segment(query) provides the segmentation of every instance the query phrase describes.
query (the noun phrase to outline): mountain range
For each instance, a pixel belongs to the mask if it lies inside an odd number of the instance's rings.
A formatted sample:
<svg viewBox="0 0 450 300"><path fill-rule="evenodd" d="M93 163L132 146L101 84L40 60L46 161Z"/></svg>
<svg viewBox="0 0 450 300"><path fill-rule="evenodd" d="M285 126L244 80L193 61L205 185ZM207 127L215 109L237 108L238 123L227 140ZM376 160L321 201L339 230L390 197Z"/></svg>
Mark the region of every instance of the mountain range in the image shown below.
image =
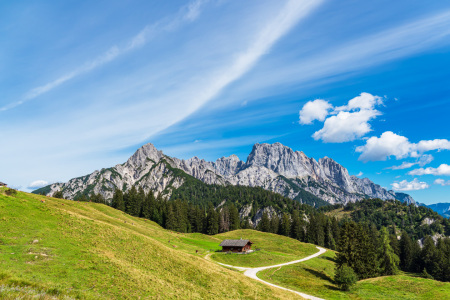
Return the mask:
<svg viewBox="0 0 450 300"><path fill-rule="evenodd" d="M125 163L109 168L102 169L81 177L74 178L65 183L55 183L37 190L33 193L51 195L60 189L66 199L74 199L82 195L88 195L93 192L102 194L105 199L111 199L116 188L126 191L133 186L142 187L145 192L153 191L155 195L159 193L168 199L174 190L182 186L186 181L186 176L191 176L207 184L259 187L275 192L300 202L315 205L333 204L354 202L365 198L396 199L409 204L416 202L410 195L387 190L368 179L349 175L347 169L329 157L320 158L317 162L314 158L310 158L300 151L295 151L290 148L279 143L269 144L255 144L245 163L235 155L219 158L214 163L195 157L186 160L168 156L149 143L138 149ZM310 199L315 199L312 204Z"/></svg>

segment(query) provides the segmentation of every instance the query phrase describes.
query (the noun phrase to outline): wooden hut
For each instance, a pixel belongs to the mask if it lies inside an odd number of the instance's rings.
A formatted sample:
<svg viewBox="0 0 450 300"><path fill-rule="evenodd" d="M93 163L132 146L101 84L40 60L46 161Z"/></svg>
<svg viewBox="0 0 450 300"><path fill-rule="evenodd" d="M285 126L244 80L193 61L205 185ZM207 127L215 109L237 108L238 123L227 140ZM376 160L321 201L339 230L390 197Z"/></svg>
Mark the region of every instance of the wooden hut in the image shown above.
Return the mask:
<svg viewBox="0 0 450 300"><path fill-rule="evenodd" d="M226 239L225 241L224 239L220 245L222 248L222 252L246 252L250 250L253 243L250 241L245 239L233 240Z"/></svg>
<svg viewBox="0 0 450 300"><path fill-rule="evenodd" d="M2 182L0 182L0 187L5 187L8 185Z"/></svg>

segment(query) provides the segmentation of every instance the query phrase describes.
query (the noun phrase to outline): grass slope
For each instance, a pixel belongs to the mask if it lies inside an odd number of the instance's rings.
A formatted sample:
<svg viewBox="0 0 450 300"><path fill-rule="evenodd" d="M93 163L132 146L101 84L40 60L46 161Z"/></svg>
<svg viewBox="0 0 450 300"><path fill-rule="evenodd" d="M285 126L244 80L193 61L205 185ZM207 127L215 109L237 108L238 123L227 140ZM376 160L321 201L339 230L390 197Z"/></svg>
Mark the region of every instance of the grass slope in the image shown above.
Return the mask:
<svg viewBox="0 0 450 300"><path fill-rule="evenodd" d="M271 269L262 271L258 273L258 277L267 281L312 295L328 299L438 299L450 299L450 283L445 283L437 281L409 276L406 274L373 278L359 281L353 289L349 292L340 291L333 282L335 266L334 259L336 254L332 251L329 251L316 258L295 265L287 266L277 269Z"/></svg>
<svg viewBox="0 0 450 300"><path fill-rule="evenodd" d="M135 218L101 204L87 203L50 198L21 192L14 196L4 195L4 189L0 189L0 299L28 299L38 296L42 299L62 298L66 297L86 299L121 299L138 298L165 299L169 298L192 299L220 299L224 298L243 299L281 299L298 298L294 294L266 286L250 279L237 271L229 270L204 259L203 255L211 249L218 249L219 239L198 234L177 234L163 229L151 221Z"/></svg>
<svg viewBox="0 0 450 300"><path fill-rule="evenodd" d="M302 243L297 240L275 234L262 232L251 230L237 230L215 235L214 237L220 240L227 239L248 239L253 242L252 249L258 248L262 250L246 254L238 254L234 253L230 254L224 253L214 253L211 257L213 260L230 265L246 267L258 267L272 265L297 260L315 253L318 251L314 245L310 244Z"/></svg>

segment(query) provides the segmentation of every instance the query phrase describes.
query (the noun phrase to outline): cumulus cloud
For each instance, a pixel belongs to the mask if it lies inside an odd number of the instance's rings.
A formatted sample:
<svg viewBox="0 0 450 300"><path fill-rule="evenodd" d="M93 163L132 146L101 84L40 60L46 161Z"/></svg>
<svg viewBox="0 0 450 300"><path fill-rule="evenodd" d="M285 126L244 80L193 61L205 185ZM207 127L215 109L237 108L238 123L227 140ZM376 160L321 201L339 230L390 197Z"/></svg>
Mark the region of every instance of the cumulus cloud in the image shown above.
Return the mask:
<svg viewBox="0 0 450 300"><path fill-rule="evenodd" d="M32 182L28 185L28 189L37 189L48 185L49 183L47 181L41 180L37 180Z"/></svg>
<svg viewBox="0 0 450 300"><path fill-rule="evenodd" d="M356 152L362 153L359 158L359 160L366 161L373 161L386 160L389 156L394 156L398 159L400 159L408 157L411 151L411 145L407 138L403 136L398 135L390 131L388 131L383 133L380 137L372 137L367 140L365 146L360 146L356 148Z"/></svg>
<svg viewBox="0 0 450 300"><path fill-rule="evenodd" d="M332 116L326 119L323 128L312 135L315 140L321 140L327 143L339 143L351 141L363 137L364 135L372 130L368 121L381 114L381 113L376 110L361 110L357 112L340 111L336 116Z"/></svg>
<svg viewBox="0 0 450 300"><path fill-rule="evenodd" d="M405 191L420 190L429 188L429 185L425 182L419 182L417 178L416 177L413 181L409 182L406 180L404 180L399 182L395 182L391 184L393 190L401 191Z"/></svg>
<svg viewBox="0 0 450 300"><path fill-rule="evenodd" d="M439 176L441 175L450 176L450 165L445 164L441 164L438 168L434 168L432 167L415 169L407 173L410 175L432 175Z"/></svg>
<svg viewBox="0 0 450 300"><path fill-rule="evenodd" d="M382 114L374 107L383 104L382 98L368 93L361 93L360 95L352 99L345 105L333 108L327 101L319 99L306 103L300 112L300 124L311 124L315 120L324 121L324 127L311 136L316 140L321 140L327 143L339 143L352 141L362 137L372 130L369 121Z"/></svg>
<svg viewBox="0 0 450 300"><path fill-rule="evenodd" d="M383 103L382 98L378 96L372 95L373 94L363 92L358 96L350 100L347 105L342 106L338 107L335 108L336 111L350 111L360 109L371 110L377 105L382 105Z"/></svg>
<svg viewBox="0 0 450 300"><path fill-rule="evenodd" d="M385 131L379 138L375 136L368 139L365 145L356 148L356 152L362 153L359 158L359 160L366 161L383 161L393 156L397 159L402 159L408 157L414 157L419 158L417 164L423 166L429 163L433 160L433 156L422 154L425 152L435 150L441 151L442 150L450 150L450 141L444 139L426 140L419 141L419 143L412 143L405 137L394 133L390 131Z"/></svg>
<svg viewBox="0 0 450 300"><path fill-rule="evenodd" d="M307 102L300 111L299 114L300 124L311 124L315 120L324 121L328 115L329 111L334 107L326 101L321 99L315 99L317 100Z"/></svg>
<svg viewBox="0 0 450 300"><path fill-rule="evenodd" d="M436 179L434 182L434 184L436 184L444 186L450 186L450 180L445 181L444 179Z"/></svg>

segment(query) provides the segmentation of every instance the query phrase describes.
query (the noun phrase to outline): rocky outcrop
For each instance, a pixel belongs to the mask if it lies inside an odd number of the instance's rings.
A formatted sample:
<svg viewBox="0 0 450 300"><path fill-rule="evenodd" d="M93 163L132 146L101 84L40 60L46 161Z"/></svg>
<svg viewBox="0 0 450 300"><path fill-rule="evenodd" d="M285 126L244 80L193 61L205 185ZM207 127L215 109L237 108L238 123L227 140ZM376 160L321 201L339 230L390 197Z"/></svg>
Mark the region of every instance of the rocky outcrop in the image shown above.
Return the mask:
<svg viewBox="0 0 450 300"><path fill-rule="evenodd" d="M141 187L147 192L161 193L166 197L170 196L172 189L176 189L185 182L185 176L189 175L208 184L229 185L239 185L264 188L302 202L302 195L313 195L331 204L354 202L365 198L396 199L409 203L416 203L409 195L386 190L366 178L362 179L349 175L347 169L332 159L327 157L317 160L307 157L303 152L295 151L279 143L272 144L255 144L245 163L235 155L220 158L212 163L196 157L186 160L166 156L163 152L158 150L151 144L146 144L139 149L124 163L111 168L99 170L85 176L73 179L66 183L57 183L45 188L49 195L61 189L66 198L72 199L81 194L93 192L100 193L107 199L111 199L115 188L121 189L125 191L133 186ZM240 214L245 215L246 209Z"/></svg>

